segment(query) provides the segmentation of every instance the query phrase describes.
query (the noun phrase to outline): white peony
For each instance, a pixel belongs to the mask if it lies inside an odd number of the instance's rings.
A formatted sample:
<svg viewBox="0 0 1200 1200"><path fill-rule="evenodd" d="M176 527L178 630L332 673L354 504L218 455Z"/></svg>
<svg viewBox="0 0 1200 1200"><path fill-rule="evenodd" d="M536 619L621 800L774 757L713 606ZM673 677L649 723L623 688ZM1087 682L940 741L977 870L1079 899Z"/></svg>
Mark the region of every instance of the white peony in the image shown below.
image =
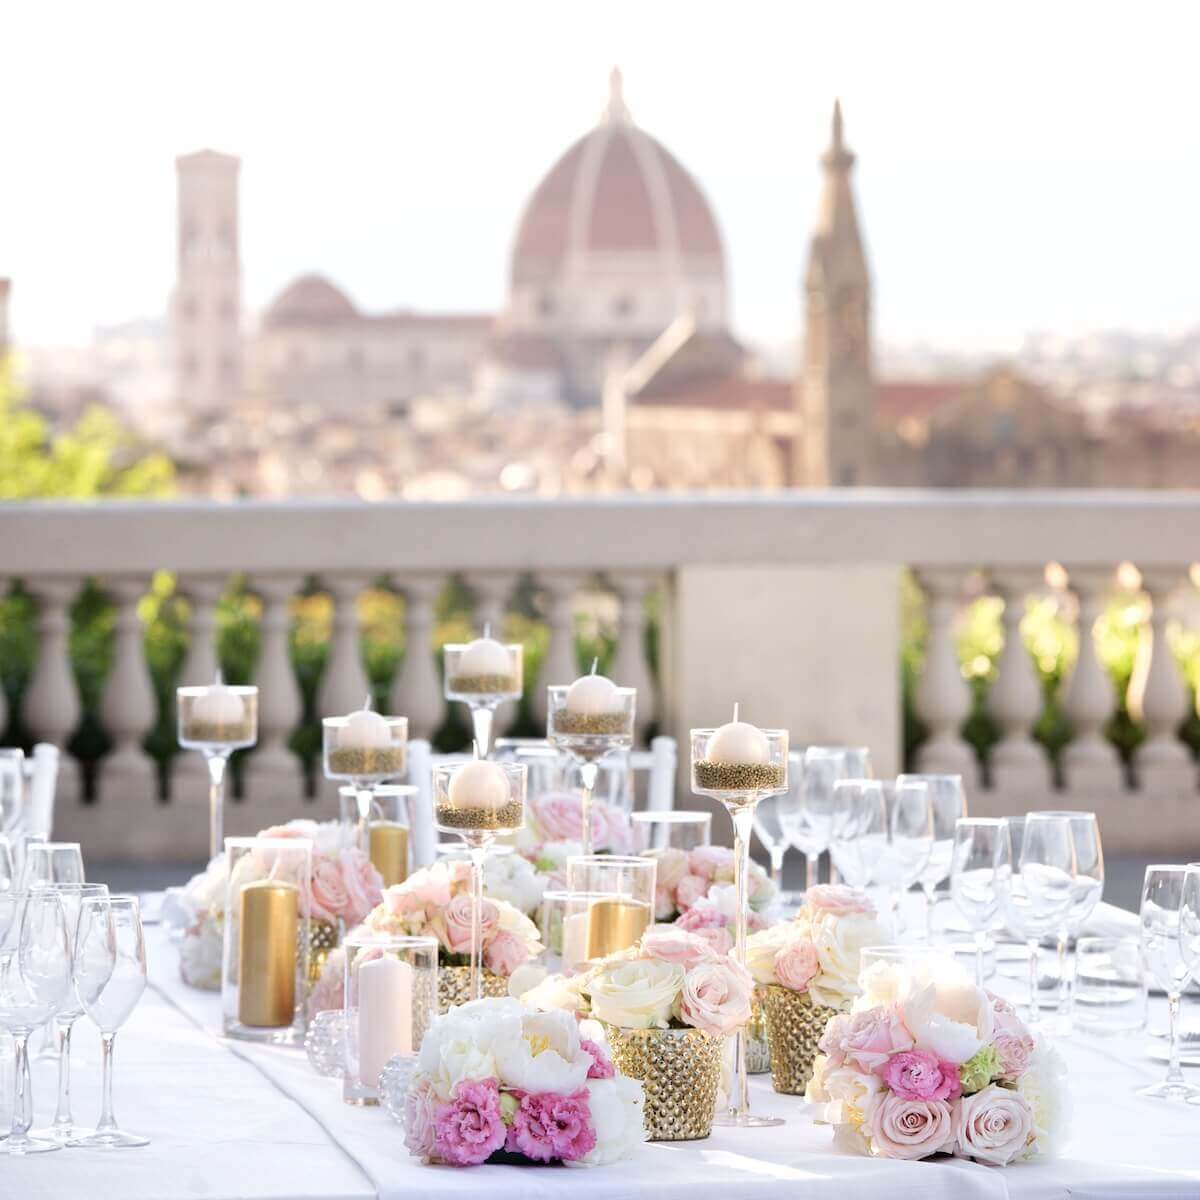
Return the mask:
<svg viewBox="0 0 1200 1200"><path fill-rule="evenodd" d="M577 1023L572 1014L560 1010L525 1014L522 1019L522 1037L516 1042L503 1042L495 1049L495 1059L505 1086L528 1092L553 1092L568 1095L582 1089L592 1063L591 1057L582 1051Z"/></svg>
<svg viewBox="0 0 1200 1200"><path fill-rule="evenodd" d="M628 1029L667 1028L673 1008L681 995L685 973L681 965L658 960L643 961L631 960L603 968L591 980L589 986L592 1012L599 1019L615 1026Z"/></svg>
<svg viewBox="0 0 1200 1200"><path fill-rule="evenodd" d="M617 1074L613 1078L588 1080L586 1084L592 1121L597 1140L594 1149L580 1161L568 1163L568 1166L606 1165L628 1156L647 1138L644 1123L644 1093L642 1082Z"/></svg>
<svg viewBox="0 0 1200 1200"><path fill-rule="evenodd" d="M814 1003L843 1009L858 995L861 952L864 947L880 944L884 939L884 931L875 917L860 913L839 914L829 912L811 918L809 924L811 937L817 951L820 971L808 987Z"/></svg>
<svg viewBox="0 0 1200 1200"><path fill-rule="evenodd" d="M548 975L537 984L520 993L519 998L525 1006L542 1011L560 1009L570 1013L581 1013L587 1011L587 1003L580 989L584 977L578 976ZM514 974L513 981L518 977Z"/></svg>
<svg viewBox="0 0 1200 1200"><path fill-rule="evenodd" d="M1032 1112L1036 1141L1034 1149L1040 1156L1055 1156L1069 1137L1070 1113L1065 1062L1054 1047L1039 1039L1026 1070L1017 1081L1017 1091L1024 1097Z"/></svg>
<svg viewBox="0 0 1200 1200"><path fill-rule="evenodd" d="M804 935L793 926L783 922L748 936L746 946L746 965L757 984L769 984L777 982L774 969L776 954L794 939Z"/></svg>
<svg viewBox="0 0 1200 1200"><path fill-rule="evenodd" d="M530 862L518 853L494 855L487 860L484 877L484 889L487 897L507 902L523 913L529 914L536 910L542 899L546 886L546 878L538 874Z"/></svg>
<svg viewBox="0 0 1200 1200"><path fill-rule="evenodd" d="M871 964L865 971L861 972L859 980L861 991L853 1006L853 1011L865 1011L872 1008L898 1003L905 985L907 974L903 964L878 961Z"/></svg>
<svg viewBox="0 0 1200 1200"><path fill-rule="evenodd" d="M909 979L900 1002L904 1022L915 1039L917 1048L929 1051L954 1064L966 1062L984 1045L991 1040L994 1024L992 1003L986 993L972 982L960 967L942 969L926 980L915 977Z"/></svg>
<svg viewBox="0 0 1200 1200"><path fill-rule="evenodd" d="M448 1103L459 1081L485 1079L498 1075L497 1054L507 1053L522 1040L522 1006L512 999L487 999L473 1002L455 1008L434 1023L423 1039L418 1058L418 1070L429 1079L439 1099Z"/></svg>

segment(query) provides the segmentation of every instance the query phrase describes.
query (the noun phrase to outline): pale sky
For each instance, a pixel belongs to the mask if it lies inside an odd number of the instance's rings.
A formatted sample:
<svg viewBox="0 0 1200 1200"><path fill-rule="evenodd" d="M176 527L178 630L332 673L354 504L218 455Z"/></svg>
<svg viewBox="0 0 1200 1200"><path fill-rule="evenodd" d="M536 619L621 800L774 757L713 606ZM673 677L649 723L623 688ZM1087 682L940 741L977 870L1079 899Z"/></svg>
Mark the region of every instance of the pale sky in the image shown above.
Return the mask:
<svg viewBox="0 0 1200 1200"><path fill-rule="evenodd" d="M1168 333L1200 323L1200 4L1145 2L804 2L621 0L366 2L35 0L0 9L0 274L14 277L14 333L25 342L84 340L92 324L162 312L173 280L174 156L208 146L240 155L246 303L257 310L296 273L323 270L365 308L494 309L502 302L510 244L524 199L561 152L599 117L612 64L623 67L627 102L639 124L667 144L700 181L716 211L729 253L735 328L753 341L783 340L797 327L798 289L833 96L842 97L849 143L859 156L857 194L875 280L877 337L895 343L923 340L952 349L1007 346L1035 328L1070 333L1111 326Z"/></svg>

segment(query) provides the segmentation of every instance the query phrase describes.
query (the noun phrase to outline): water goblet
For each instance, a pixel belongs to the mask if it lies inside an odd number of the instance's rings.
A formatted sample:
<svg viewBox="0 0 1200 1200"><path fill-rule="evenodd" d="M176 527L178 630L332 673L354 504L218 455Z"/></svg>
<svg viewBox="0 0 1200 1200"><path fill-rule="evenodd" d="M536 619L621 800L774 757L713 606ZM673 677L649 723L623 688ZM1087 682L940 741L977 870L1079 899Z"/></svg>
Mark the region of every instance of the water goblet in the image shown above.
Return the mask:
<svg viewBox="0 0 1200 1200"><path fill-rule="evenodd" d="M1200 978L1200 863L1188 863L1186 871L1180 909L1180 947L1182 956L1194 979ZM1200 1103L1193 1098L1192 1103Z"/></svg>
<svg viewBox="0 0 1200 1200"><path fill-rule="evenodd" d="M829 848L833 830L834 808L834 785L845 773L845 756L843 750L819 747L805 749L799 778L789 778L789 788L779 799L780 822L791 842L803 855L805 862L805 892L817 884L820 854Z"/></svg>
<svg viewBox="0 0 1200 1200"><path fill-rule="evenodd" d="M988 932L1000 910L1004 879L1011 870L1009 843L1006 829L1002 819L988 818L959 818L956 822L950 875L952 900L974 934L977 985L983 988L985 976L985 960Z"/></svg>
<svg viewBox="0 0 1200 1200"><path fill-rule="evenodd" d="M21 879L22 889L27 890L40 884L69 883L81 883L85 881L84 867L79 843L55 842L31 842L26 845Z"/></svg>
<svg viewBox="0 0 1200 1200"><path fill-rule="evenodd" d="M74 953L76 990L83 1009L100 1030L103 1060L102 1111L94 1133L70 1141L67 1145L106 1149L134 1148L149 1145L149 1139L120 1129L113 1113L112 1095L114 1042L117 1033L137 1005L145 989L147 972L143 931L138 900L135 896L115 895L104 897L82 898Z"/></svg>
<svg viewBox="0 0 1200 1200"><path fill-rule="evenodd" d="M754 811L753 831L768 855L771 866L771 879L780 898L785 904L798 903L800 898L797 893L785 892L783 888L783 870L784 860L791 843L787 833L783 829L780 815L781 795L763 796ZM789 756L789 774L802 769L802 754L793 751Z"/></svg>
<svg viewBox="0 0 1200 1200"><path fill-rule="evenodd" d="M0 748L0 835L16 836L20 831L25 819L24 752L19 748Z"/></svg>
<svg viewBox="0 0 1200 1200"><path fill-rule="evenodd" d="M933 844L929 862L918 880L923 898L924 940L932 939L934 910L937 889L950 875L956 820L968 816L966 798L960 775L946 774L905 774L898 777L902 781L923 781L928 785L933 823Z"/></svg>
<svg viewBox="0 0 1200 1200"><path fill-rule="evenodd" d="M1171 1101L1200 1101L1200 1088L1188 1083L1182 1074L1179 1044L1179 1012L1182 993L1191 978L1195 937L1195 917L1190 905L1196 898L1193 892L1185 895L1185 883L1190 870L1183 865L1151 865L1146 868L1139 914L1141 948L1145 967L1156 984L1165 990L1168 1004L1169 1061L1167 1075L1162 1082L1137 1089L1137 1095Z"/></svg>
<svg viewBox="0 0 1200 1200"><path fill-rule="evenodd" d="M877 864L887 845L887 808L883 785L879 780L863 778L840 779L834 786L834 818L830 852L832 864L847 885L864 891L874 882Z"/></svg>
<svg viewBox="0 0 1200 1200"><path fill-rule="evenodd" d="M922 781L910 780L881 783L886 807L886 837L876 861L875 880L882 893L882 908L895 925L901 897L918 881L932 853L933 839L932 812L928 785Z"/></svg>
<svg viewBox="0 0 1200 1200"><path fill-rule="evenodd" d="M519 701L523 693L523 646L519 643L503 644L491 637L490 625L485 625L483 636L464 644L448 643L443 646L444 693L446 700L466 703L471 714L474 740L480 756L485 759L489 756L495 712L503 702Z"/></svg>

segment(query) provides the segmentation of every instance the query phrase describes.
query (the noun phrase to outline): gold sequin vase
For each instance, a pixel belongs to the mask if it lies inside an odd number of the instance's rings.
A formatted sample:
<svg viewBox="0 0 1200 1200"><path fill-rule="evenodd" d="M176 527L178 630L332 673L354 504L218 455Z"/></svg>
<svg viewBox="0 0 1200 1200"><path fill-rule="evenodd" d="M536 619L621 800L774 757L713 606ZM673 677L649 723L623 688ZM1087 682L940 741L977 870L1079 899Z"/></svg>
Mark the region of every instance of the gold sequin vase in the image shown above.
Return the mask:
<svg viewBox="0 0 1200 1200"><path fill-rule="evenodd" d="M763 995L765 989L761 986L757 986L753 994L751 1019L745 1030L746 1064L747 1073L752 1075L768 1073L771 1068L769 1038Z"/></svg>
<svg viewBox="0 0 1200 1200"><path fill-rule="evenodd" d="M622 1075L643 1081L645 1094L644 1122L648 1138L654 1141L692 1140L708 1137L711 1133L721 1068L723 1038L712 1036L698 1029L627 1029L605 1026L614 1065Z"/></svg>
<svg viewBox="0 0 1200 1200"><path fill-rule="evenodd" d="M338 922L320 920L313 918L309 923L308 983L310 991L320 980L330 953L340 945L342 938L342 930Z"/></svg>
<svg viewBox="0 0 1200 1200"><path fill-rule="evenodd" d="M446 1013L450 1007L467 1003L470 998L470 966L450 966L440 965L438 972L438 985L439 1013ZM483 997L504 997L508 995L508 978L484 969L483 974Z"/></svg>
<svg viewBox="0 0 1200 1200"><path fill-rule="evenodd" d="M770 1051L770 1065L774 1089L779 1093L800 1095L804 1093L811 1078L819 1041L830 1018L837 1014L837 1009L814 1004L808 994L793 991L777 984L769 984L763 990Z"/></svg>

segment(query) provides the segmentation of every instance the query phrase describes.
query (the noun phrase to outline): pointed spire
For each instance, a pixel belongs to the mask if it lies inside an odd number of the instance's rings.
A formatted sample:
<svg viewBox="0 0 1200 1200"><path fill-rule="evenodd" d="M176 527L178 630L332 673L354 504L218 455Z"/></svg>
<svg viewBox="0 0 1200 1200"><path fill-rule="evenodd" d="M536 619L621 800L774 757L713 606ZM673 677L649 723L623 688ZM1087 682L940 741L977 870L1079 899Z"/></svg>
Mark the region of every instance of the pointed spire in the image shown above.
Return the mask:
<svg viewBox="0 0 1200 1200"><path fill-rule="evenodd" d="M822 165L831 170L840 170L847 171L854 163L855 157L845 145L843 116L839 99L835 99L832 118L830 147L822 157Z"/></svg>
<svg viewBox="0 0 1200 1200"><path fill-rule="evenodd" d="M606 122L614 123L627 122L631 120L631 115L625 103L623 92L623 76L619 67L614 66L610 72L610 90L608 103L603 118Z"/></svg>

